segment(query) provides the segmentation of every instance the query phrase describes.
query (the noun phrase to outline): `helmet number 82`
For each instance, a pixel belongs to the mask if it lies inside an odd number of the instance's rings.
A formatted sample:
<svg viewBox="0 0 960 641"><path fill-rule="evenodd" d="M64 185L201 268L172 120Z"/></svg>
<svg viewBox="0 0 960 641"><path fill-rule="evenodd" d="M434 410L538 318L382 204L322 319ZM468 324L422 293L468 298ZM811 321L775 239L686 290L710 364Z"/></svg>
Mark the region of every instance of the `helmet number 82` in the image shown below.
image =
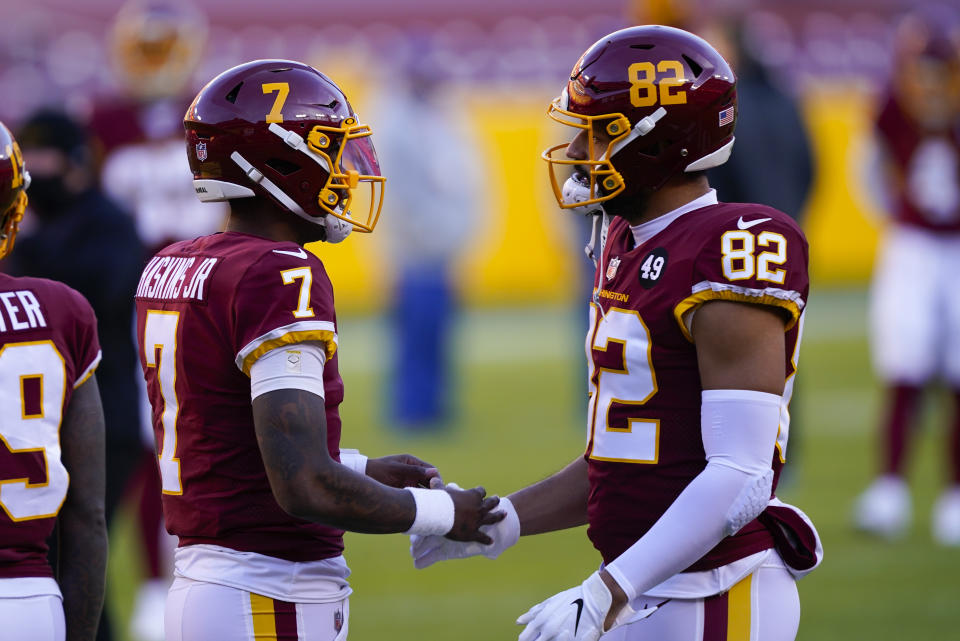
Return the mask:
<svg viewBox="0 0 960 641"><path fill-rule="evenodd" d="M654 68L654 63L646 61L631 64L628 69L628 75L631 83L630 96L631 104L635 107L648 107L657 104L659 95L659 104L664 105L687 104L687 96L685 91L674 90L685 83L683 66L679 60L660 60ZM657 72L673 75L662 77L657 83Z"/></svg>

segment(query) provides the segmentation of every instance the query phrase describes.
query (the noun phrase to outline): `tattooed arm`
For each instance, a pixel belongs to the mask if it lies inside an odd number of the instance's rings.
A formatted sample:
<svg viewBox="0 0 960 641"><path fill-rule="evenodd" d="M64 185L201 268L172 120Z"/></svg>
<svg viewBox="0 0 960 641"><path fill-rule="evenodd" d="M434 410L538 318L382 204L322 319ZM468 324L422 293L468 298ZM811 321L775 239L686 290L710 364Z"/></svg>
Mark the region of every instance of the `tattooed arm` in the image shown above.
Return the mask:
<svg viewBox="0 0 960 641"><path fill-rule="evenodd" d="M105 462L104 419L96 377L92 377L74 391L67 409L61 432L62 461L70 476L69 490L64 504L59 514L60 543L59 548L59 581L63 597L67 641L91 641L95 638L103 602L107 551L107 535L104 510L105 478Z"/></svg>
<svg viewBox="0 0 960 641"><path fill-rule="evenodd" d="M407 531L415 521L416 507L413 495L406 490L391 488L335 462L328 453L324 402L320 396L300 389L280 389L257 396L253 401L254 422L259 445L273 493L280 506L293 516L352 531L368 533L394 533ZM447 490L455 505L455 523L448 536L456 539L489 542L489 537L478 530L479 526L499 521L503 513L490 513L499 500L495 498L483 499L483 488L466 491Z"/></svg>

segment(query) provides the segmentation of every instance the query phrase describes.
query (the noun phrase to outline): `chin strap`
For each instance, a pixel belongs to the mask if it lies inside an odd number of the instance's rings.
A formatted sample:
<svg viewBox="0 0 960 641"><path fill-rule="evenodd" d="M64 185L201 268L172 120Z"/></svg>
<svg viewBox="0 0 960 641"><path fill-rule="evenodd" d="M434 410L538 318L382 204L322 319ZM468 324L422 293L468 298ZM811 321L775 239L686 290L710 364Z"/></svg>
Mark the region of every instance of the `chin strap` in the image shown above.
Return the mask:
<svg viewBox="0 0 960 641"><path fill-rule="evenodd" d="M598 238L598 230L602 223L602 210L593 215L591 226L591 236L589 241L584 247L584 253L593 263L596 269L598 265L598 256L595 250L597 246Z"/></svg>
<svg viewBox="0 0 960 641"><path fill-rule="evenodd" d="M602 207L593 216L592 229L590 241L584 248L585 254L592 261L599 275L599 283L593 288L592 301L597 307L603 319L605 316L599 297L599 292L602 287L604 278L603 261L603 255L609 229L610 217ZM599 251L596 250L599 243Z"/></svg>
<svg viewBox="0 0 960 641"><path fill-rule="evenodd" d="M634 140L647 134L654 129L658 121L667 115L667 110L661 106L649 115L639 120L626 137L611 144L609 152L609 158L613 156Z"/></svg>
<svg viewBox="0 0 960 641"><path fill-rule="evenodd" d="M317 218L309 215L302 208L274 183L266 177L238 152L234 151L230 157L244 172L251 181L258 184L274 197L287 209L299 217L313 224L324 227L326 234L325 241L331 243L340 243L351 233L353 226L345 221L330 215L326 215L321 218Z"/></svg>

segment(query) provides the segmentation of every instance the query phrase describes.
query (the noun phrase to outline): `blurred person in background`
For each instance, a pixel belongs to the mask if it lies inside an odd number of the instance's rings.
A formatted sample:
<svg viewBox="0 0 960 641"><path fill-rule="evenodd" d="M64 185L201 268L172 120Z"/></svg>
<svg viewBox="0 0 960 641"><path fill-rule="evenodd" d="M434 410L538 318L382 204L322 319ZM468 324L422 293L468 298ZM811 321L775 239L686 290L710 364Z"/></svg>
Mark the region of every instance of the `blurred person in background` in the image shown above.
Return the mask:
<svg viewBox="0 0 960 641"><path fill-rule="evenodd" d="M418 568L442 560L483 554L493 559L524 536L589 524L586 532L604 563L580 585L559 593L520 615L521 641L625 640L695 641L732 638L790 641L796 637L801 612L795 581L815 569L823 556L816 528L800 510L779 500L774 493L787 456L790 421L789 406L809 285L806 238L791 217L765 205L719 202L705 171L727 161L734 143L737 99L735 74L707 41L682 30L654 25L624 29L604 37L584 52L548 113L569 128L571 140L544 151L555 196L563 209L597 212L599 250L586 344L590 401L586 451L551 477L520 490L501 501L506 518L488 529L492 545L455 542L435 536L412 538L411 552Z"/></svg>
<svg viewBox="0 0 960 641"><path fill-rule="evenodd" d="M23 232L3 269L11 274L47 278L62 282L81 293L90 303L99 320L98 333L104 357L98 372L106 428L106 518L109 526L142 451L135 348L132 336L134 306L133 299L138 275L146 256L131 219L99 186L91 140L86 129L72 117L54 110L44 110L27 117L18 134L25 160L34 176L30 191L30 208L34 215L31 227ZM111 639L105 606L99 639Z"/></svg>
<svg viewBox="0 0 960 641"><path fill-rule="evenodd" d="M721 201L759 203L781 210L799 223L813 182L814 170L810 141L797 100L778 84L759 56L755 21L745 16L740 18L730 17L708 23L697 32L716 45L719 52L727 59L737 76L738 121L736 146L728 161L707 173ZM785 486L801 468L797 464L802 451L803 431L798 409L802 405L798 400L799 390L795 384L791 409L791 437L792 465L785 469L780 485Z"/></svg>
<svg viewBox="0 0 960 641"><path fill-rule="evenodd" d="M94 309L78 292L60 283L30 276L14 277L0 272L0 422L0 637L22 641L93 641L102 610L107 555L107 536L104 509L104 416L95 371L101 360ZM27 203L26 191L30 183L20 151L6 127L0 122L0 260L12 250ZM32 155L43 175L45 162L55 163L64 159L41 151ZM48 539L57 542L48 549ZM56 261L56 253L45 258Z"/></svg>
<svg viewBox="0 0 960 641"><path fill-rule="evenodd" d="M880 474L856 502L853 517L857 528L888 539L905 535L912 519L912 503L905 470L909 444L915 434L924 391L940 380L952 395L954 411L947 438L948 484L934 505L931 528L935 540L943 545L960 546L960 307L956 279L960 271L960 18L955 11L939 5L907 16L898 27L894 51L893 81L881 104L875 127L877 154L868 183L872 193L880 197L890 217L876 265L871 291L871 348L876 371L886 385L887 405L880 432L881 447Z"/></svg>
<svg viewBox="0 0 960 641"><path fill-rule="evenodd" d="M109 53L121 94L102 97L95 103L89 123L104 155L102 181L105 190L131 211L144 244L153 250L175 241L219 231L225 219L226 209L223 205L204 207L194 198L189 173L182 163L184 141L182 118L193 96L190 82L206 42L206 20L198 9L182 0L134 0L120 8L109 34Z"/></svg>
<svg viewBox="0 0 960 641"><path fill-rule="evenodd" d="M184 0L132 0L119 9L108 35L108 49L120 95L107 95L96 102L89 122L103 154L102 181L104 189L133 215L138 234L150 254L173 242L221 230L227 209L222 204L203 206L194 196L189 169L183 163L183 116L193 96L190 81L207 42L207 20L198 8ZM159 482L146 392L140 376L136 377L141 393L143 448L140 463L130 483L129 497L144 557L145 580L138 590L130 623L130 634L137 641L162 641L164 603L171 576L174 539L163 530Z"/></svg>
<svg viewBox="0 0 960 641"><path fill-rule="evenodd" d="M394 278L390 317L393 351L389 386L388 421L402 430L413 432L444 427L455 410L451 341L459 303L454 281L454 265L480 213L481 185L477 152L456 109L449 100L449 71L443 67L440 53L422 42L412 43L407 62L398 69L396 86L390 86L389 108L378 114L378 150L384 170L392 176L388 208L392 211L383 224L389 229L386 239Z"/></svg>
<svg viewBox="0 0 960 641"><path fill-rule="evenodd" d="M716 8L704 10L690 0L630 0L627 5L627 17L633 24L654 23L669 24L693 31L713 44L737 75L738 121L736 146L727 162L708 171L710 183L716 190L719 199L726 202L758 203L773 207L799 221L813 181L814 169L809 136L797 102L767 69L760 51L762 21L757 16L758 11ZM765 162L757 162L757 158L766 158Z"/></svg>
<svg viewBox="0 0 960 641"><path fill-rule="evenodd" d="M780 210L799 222L812 184L814 170L809 138L797 103L793 97L776 84L757 53L750 21L729 19L704 26L697 32L713 43L730 64L737 76L738 112L739 121L736 148L726 163L709 171L708 175L721 200L728 202L747 202L764 204ZM757 158L765 158L765 162L757 162Z"/></svg>

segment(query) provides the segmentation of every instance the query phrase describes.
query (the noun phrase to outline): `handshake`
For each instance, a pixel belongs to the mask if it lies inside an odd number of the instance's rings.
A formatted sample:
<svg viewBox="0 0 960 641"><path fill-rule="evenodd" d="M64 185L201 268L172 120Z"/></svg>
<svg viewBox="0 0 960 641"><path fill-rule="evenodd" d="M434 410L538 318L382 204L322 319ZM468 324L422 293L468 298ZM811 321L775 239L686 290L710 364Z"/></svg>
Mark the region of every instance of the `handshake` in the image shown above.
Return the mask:
<svg viewBox="0 0 960 641"><path fill-rule="evenodd" d="M430 478L430 489L445 489L453 500L455 509L454 525L446 535L433 534L429 535L411 534L410 550L416 569L423 569L439 561L482 555L491 559L497 558L503 551L517 542L520 535L520 525L518 516L510 499L493 497L484 499L485 490L481 487L465 491L453 482L444 485L440 477Z"/></svg>
<svg viewBox="0 0 960 641"><path fill-rule="evenodd" d="M415 520L406 533L411 535L411 554L418 569L426 568L437 561L481 555L493 559L518 541L520 534L520 521L513 505L508 498L487 497L483 487L464 490L454 483L444 484L436 467L412 455L404 454L369 459L355 450L343 449L341 453L341 462L355 471L368 476L390 487L406 489L413 495L417 507Z"/></svg>

